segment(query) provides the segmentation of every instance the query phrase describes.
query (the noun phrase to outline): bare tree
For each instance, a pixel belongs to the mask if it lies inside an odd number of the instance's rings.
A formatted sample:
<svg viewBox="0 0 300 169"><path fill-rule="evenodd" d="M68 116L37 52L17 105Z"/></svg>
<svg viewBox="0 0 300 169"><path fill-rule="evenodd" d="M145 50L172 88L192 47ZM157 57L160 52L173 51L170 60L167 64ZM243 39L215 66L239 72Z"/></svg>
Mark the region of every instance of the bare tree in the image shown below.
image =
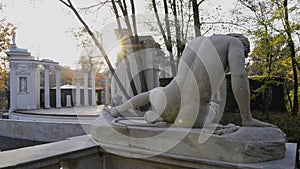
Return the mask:
<svg viewBox="0 0 300 169"><path fill-rule="evenodd" d="M176 0L173 0L171 5L172 7L173 17L174 15L175 28L176 36L175 34L176 40L177 55L178 61L180 57L183 50L182 47L182 42L180 28L179 20L178 19L177 4Z"/></svg>
<svg viewBox="0 0 300 169"><path fill-rule="evenodd" d="M117 3L123 15L126 26L131 44L132 49L133 53L132 53L137 63L138 70L141 70L141 63L142 63L140 58L136 52L142 49L140 44L137 27L136 18L135 8L135 4L133 0L130 0L131 7L131 11L132 25L131 25L128 12L126 0L120 1L122 0L118 0L116 1L112 0L113 9L115 14L118 15L118 10L115 4ZM141 86L141 91L144 92L148 91L146 80L143 70L139 75ZM130 71L130 66L128 62L127 64L127 68L129 79L132 79L130 82L134 95L137 95L138 93L135 86L134 81L132 77Z"/></svg>
<svg viewBox="0 0 300 169"><path fill-rule="evenodd" d="M84 27L88 33L90 35L96 46L99 50L104 58L109 68L109 69L114 77L116 81L116 82L124 96L128 99L130 99L130 96L129 96L121 82L112 66L112 65L102 44L101 44L95 36L93 32L86 23L80 15L76 9L73 5L71 1L72 0L65 0L67 1L62 0L58 0L67 7L71 9L71 10L75 15L80 22Z"/></svg>
<svg viewBox="0 0 300 169"><path fill-rule="evenodd" d="M197 1L199 0L191 0L192 2L193 12L194 26L195 32L195 36L197 37L201 36L201 25L202 25L200 21L199 6L206 0L200 0L200 2Z"/></svg>
<svg viewBox="0 0 300 169"><path fill-rule="evenodd" d="M157 21L160 31L160 32L163 38L164 42L164 43L169 54L171 64L172 76L175 76L176 74L176 70L173 53L171 35L169 20L168 13L168 6L166 0L164 0L165 15L166 31L164 30L163 25L159 16L156 4L156 0L152 0L152 4L153 8Z"/></svg>
<svg viewBox="0 0 300 169"><path fill-rule="evenodd" d="M116 5L115 0L112 0L111 3L112 3L113 11L115 15L118 27L118 33L120 37L118 38L123 38L124 35L123 34L122 27L120 19L120 16ZM130 69L130 65L128 61L127 54L127 50L125 50L123 51L126 67L127 65L127 74L129 79L132 79L133 79L131 73ZM134 95L137 95L138 94L135 83L133 80L131 81L130 82L130 86ZM122 3L121 5L121 9L123 9ZM124 13L126 14L127 12L123 12L124 15ZM127 26L129 25L130 27L130 24L127 24ZM131 30L131 28L127 29L130 30ZM123 43L122 41L121 43Z"/></svg>

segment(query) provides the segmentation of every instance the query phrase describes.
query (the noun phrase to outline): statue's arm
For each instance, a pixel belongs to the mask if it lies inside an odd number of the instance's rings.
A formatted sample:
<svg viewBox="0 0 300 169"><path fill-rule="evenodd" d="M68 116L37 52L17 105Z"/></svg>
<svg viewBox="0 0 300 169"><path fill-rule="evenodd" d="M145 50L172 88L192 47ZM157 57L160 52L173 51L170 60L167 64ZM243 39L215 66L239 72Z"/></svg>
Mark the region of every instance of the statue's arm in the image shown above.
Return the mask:
<svg viewBox="0 0 300 169"><path fill-rule="evenodd" d="M253 118L252 117L250 109L250 91L249 82L246 71L245 70L245 66L244 49L241 43L235 42L235 41L230 44L228 52L228 60L231 72L231 76L232 86L233 93L239 107L239 108L241 115L243 125L247 126L266 127L274 127L271 123L263 122Z"/></svg>
<svg viewBox="0 0 300 169"><path fill-rule="evenodd" d="M242 44L238 41L232 41L229 46L228 53L228 62L230 67L231 75L231 80L233 93L239 107L243 123L243 124L247 123L247 121L251 120L250 103L250 95L249 82L245 68L244 48Z"/></svg>

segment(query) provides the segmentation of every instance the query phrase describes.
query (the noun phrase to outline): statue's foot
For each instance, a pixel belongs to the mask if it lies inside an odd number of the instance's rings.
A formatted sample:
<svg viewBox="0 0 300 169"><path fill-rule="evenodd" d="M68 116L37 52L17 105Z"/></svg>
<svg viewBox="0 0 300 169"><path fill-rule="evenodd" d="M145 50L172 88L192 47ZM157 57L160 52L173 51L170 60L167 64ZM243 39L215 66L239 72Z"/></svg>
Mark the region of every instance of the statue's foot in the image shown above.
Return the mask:
<svg viewBox="0 0 300 169"><path fill-rule="evenodd" d="M119 116L121 116L121 114L114 108L104 107L104 110L108 112L111 116L115 118Z"/></svg>
<svg viewBox="0 0 300 169"><path fill-rule="evenodd" d="M247 121L243 121L243 125L245 126L260 127L275 127L275 126L269 123L265 122L252 118L253 119L251 119Z"/></svg>
<svg viewBox="0 0 300 169"><path fill-rule="evenodd" d="M151 111L147 111L149 112L146 112L144 116L145 120L149 123L162 122L163 122L163 120L159 115L158 113Z"/></svg>

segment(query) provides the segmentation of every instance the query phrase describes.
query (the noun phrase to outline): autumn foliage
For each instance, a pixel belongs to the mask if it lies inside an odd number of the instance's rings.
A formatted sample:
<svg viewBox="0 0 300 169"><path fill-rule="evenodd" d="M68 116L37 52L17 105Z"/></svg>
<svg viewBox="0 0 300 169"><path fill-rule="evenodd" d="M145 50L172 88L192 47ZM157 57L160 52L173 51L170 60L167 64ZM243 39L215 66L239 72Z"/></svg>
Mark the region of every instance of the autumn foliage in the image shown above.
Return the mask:
<svg viewBox="0 0 300 169"><path fill-rule="evenodd" d="M14 33L15 35L15 30L16 28L10 23L6 21L5 17L3 17L0 21L0 62L0 91L7 89L6 82L7 77L8 79L8 59L5 54L4 52L8 49L10 48L11 42L11 38ZM2 4L0 4L0 13L2 10Z"/></svg>

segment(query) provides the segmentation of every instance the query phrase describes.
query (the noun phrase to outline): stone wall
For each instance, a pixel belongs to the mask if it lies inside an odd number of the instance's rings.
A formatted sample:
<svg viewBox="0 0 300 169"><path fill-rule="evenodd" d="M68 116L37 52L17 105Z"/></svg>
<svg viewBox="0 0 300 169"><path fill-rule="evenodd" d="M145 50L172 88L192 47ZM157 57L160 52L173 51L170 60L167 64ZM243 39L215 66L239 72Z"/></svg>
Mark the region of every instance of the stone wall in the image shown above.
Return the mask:
<svg viewBox="0 0 300 169"><path fill-rule="evenodd" d="M53 142L62 140L66 139L70 137L78 136L88 134L89 132L89 125L87 124L75 124L69 123L37 122L23 121L13 120L9 120L1 119L0 122L0 136L18 139L45 142Z"/></svg>

